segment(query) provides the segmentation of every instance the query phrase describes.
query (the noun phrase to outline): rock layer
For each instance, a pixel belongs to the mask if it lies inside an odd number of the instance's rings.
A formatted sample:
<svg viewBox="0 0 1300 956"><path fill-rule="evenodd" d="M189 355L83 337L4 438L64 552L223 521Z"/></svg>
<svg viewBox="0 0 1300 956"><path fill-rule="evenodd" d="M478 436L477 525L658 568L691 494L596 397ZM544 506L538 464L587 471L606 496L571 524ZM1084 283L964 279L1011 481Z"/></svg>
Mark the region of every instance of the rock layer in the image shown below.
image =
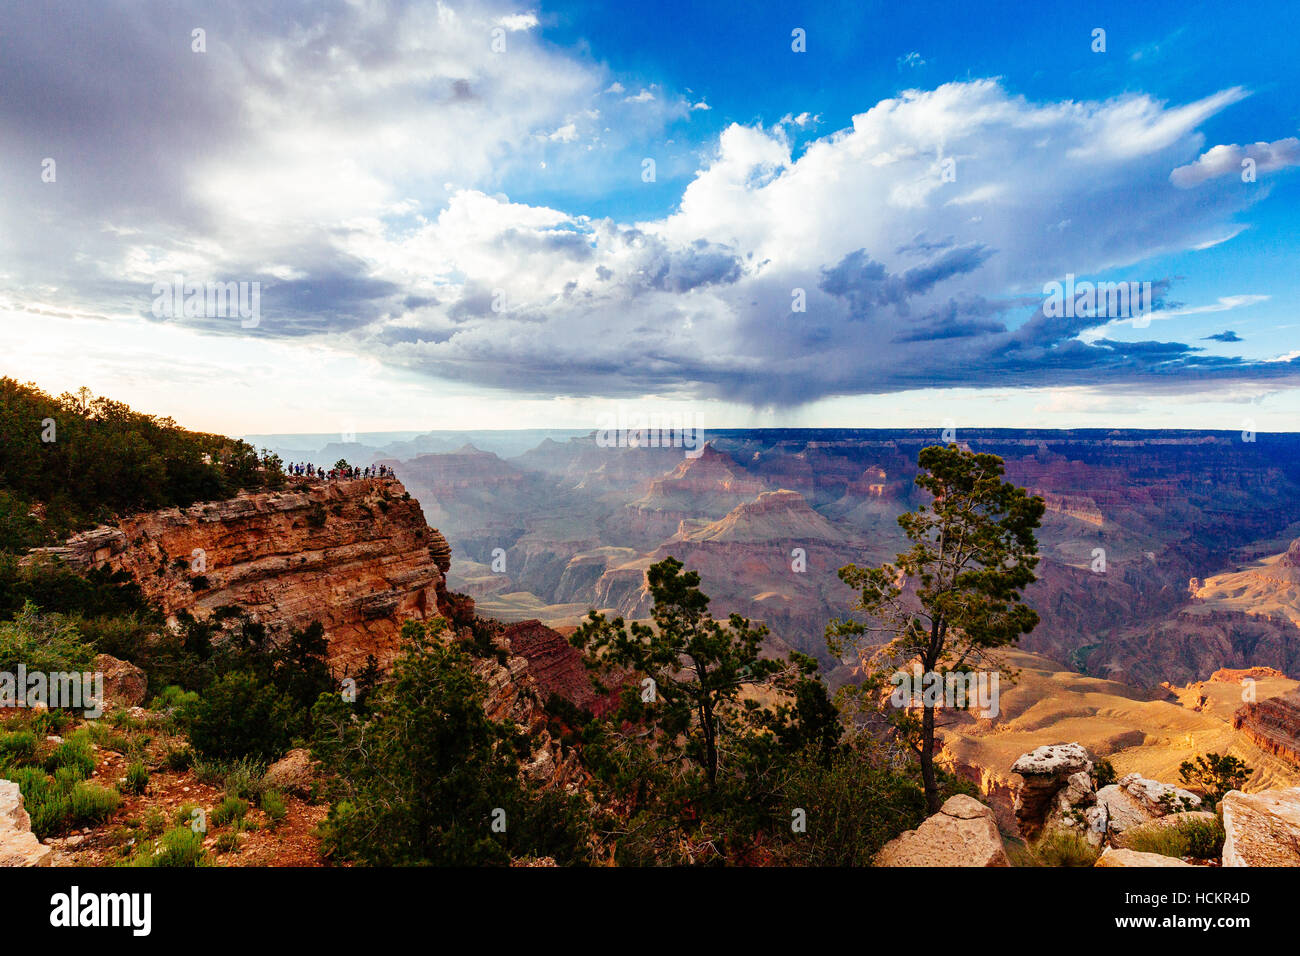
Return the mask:
<svg viewBox="0 0 1300 956"><path fill-rule="evenodd" d="M1287 694L1244 705L1233 716L1233 728L1241 731L1263 750L1281 758L1300 769L1300 691Z"/></svg>
<svg viewBox="0 0 1300 956"><path fill-rule="evenodd" d="M79 568L102 567L130 573L146 596L171 616L186 611L202 618L224 605L238 605L269 626L299 628L318 620L325 628L333 661L355 668L371 653L385 663L397 653L397 636L404 619L433 617L446 602L445 573L450 565L450 550L442 534L426 525L420 506L396 479L361 479L329 482L294 482L284 491L240 495L232 499L139 514L76 536L59 548L42 549Z"/></svg>

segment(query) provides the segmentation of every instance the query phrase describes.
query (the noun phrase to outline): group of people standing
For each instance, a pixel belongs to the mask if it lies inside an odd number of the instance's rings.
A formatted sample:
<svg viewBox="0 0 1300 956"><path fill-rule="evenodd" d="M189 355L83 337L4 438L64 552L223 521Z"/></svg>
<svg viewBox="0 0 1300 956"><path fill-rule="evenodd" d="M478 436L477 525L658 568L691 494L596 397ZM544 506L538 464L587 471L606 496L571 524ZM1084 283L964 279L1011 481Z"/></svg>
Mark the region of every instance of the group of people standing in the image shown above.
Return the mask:
<svg viewBox="0 0 1300 956"><path fill-rule="evenodd" d="M393 468L383 465L373 465L364 467L350 466L342 468L332 468L328 470L310 463L296 462L286 466L287 473L292 476L323 480L330 480L368 478L388 478L394 476Z"/></svg>

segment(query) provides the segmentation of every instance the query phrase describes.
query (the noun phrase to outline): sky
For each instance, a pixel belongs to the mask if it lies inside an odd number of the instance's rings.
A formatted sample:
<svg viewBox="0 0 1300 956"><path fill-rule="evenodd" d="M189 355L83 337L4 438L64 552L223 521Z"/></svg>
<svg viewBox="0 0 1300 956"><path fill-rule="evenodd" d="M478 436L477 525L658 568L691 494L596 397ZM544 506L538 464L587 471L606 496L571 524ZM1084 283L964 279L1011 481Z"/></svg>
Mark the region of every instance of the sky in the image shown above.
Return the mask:
<svg viewBox="0 0 1300 956"><path fill-rule="evenodd" d="M777 3L535 4L326 0L250 5L204 2L0 3L0 372L57 393L83 386L203 430L250 433L599 426L611 416L675 415L705 426L1171 427L1290 432L1300 427L1300 236L1300 97L1295 52L1300 6L1292 3ZM1099 309L1052 290L1131 282L1131 311L1103 295Z"/></svg>

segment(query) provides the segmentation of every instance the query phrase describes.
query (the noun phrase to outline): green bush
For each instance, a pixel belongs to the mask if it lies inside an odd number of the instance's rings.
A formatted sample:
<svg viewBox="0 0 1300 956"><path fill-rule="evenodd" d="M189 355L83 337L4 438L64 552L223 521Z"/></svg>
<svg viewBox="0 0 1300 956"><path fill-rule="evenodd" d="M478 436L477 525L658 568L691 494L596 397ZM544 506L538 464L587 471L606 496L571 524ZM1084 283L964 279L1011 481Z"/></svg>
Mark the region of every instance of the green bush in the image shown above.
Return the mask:
<svg viewBox="0 0 1300 956"><path fill-rule="evenodd" d="M155 696L150 703L149 709L154 712L181 711L198 703L200 695L193 691L187 691L177 685L168 685L162 693Z"/></svg>
<svg viewBox="0 0 1300 956"><path fill-rule="evenodd" d="M292 710L280 691L251 673L238 671L219 677L204 692L198 701L185 708L183 716L189 726L189 735L193 747L205 756L228 759L251 757L272 760L283 754L290 744L290 724L293 718Z"/></svg>
<svg viewBox="0 0 1300 956"><path fill-rule="evenodd" d="M262 793L260 804L262 810L267 814L274 827L284 820L288 812L285 798L278 790L268 789Z"/></svg>
<svg viewBox="0 0 1300 956"><path fill-rule="evenodd" d="M27 602L11 621L0 622L0 672L15 673L20 663L29 672L87 672L96 652L82 638L76 626L61 614L43 614L35 604Z"/></svg>
<svg viewBox="0 0 1300 956"><path fill-rule="evenodd" d="M38 767L12 768L2 775L19 785L25 808L30 817L32 832L40 839L61 832L67 826L71 810L69 795Z"/></svg>
<svg viewBox="0 0 1300 956"><path fill-rule="evenodd" d="M166 767L170 770L176 772L182 772L192 766L194 761L194 755L192 749L188 746L184 747L169 749L166 754L164 760Z"/></svg>
<svg viewBox="0 0 1300 956"><path fill-rule="evenodd" d="M0 765L9 764L18 764L31 760L35 754L37 745L37 738L35 733L31 731L12 731L14 732L0 734Z"/></svg>
<svg viewBox="0 0 1300 956"><path fill-rule="evenodd" d="M240 844L240 830L237 826L234 829L220 833L216 836L215 844L217 851L222 853L233 852L238 852Z"/></svg>
<svg viewBox="0 0 1300 956"><path fill-rule="evenodd" d="M203 846L203 835L194 833L187 824L170 829L159 839L142 844L125 865L135 867L194 867L210 865L209 857Z"/></svg>
<svg viewBox="0 0 1300 956"><path fill-rule="evenodd" d="M213 824L217 826L223 826L229 823L241 821L246 814L250 806L248 801L232 796L226 796L213 812L212 817Z"/></svg>
<svg viewBox="0 0 1300 956"><path fill-rule="evenodd" d="M125 788L127 792L138 795L142 795L147 791L150 779L150 773L142 761L136 760L129 765L126 775Z"/></svg>
<svg viewBox="0 0 1300 956"><path fill-rule="evenodd" d="M509 811L525 799L508 731L488 718L482 707L486 689L466 651L440 641L441 619L428 629L411 621L402 629L410 651L394 665L394 680L376 692L379 699L368 722L359 720L339 695L322 694L315 706L313 755L337 773L336 800L320 830L326 853L377 865L456 865L507 864L512 856L531 856L536 848L525 833L513 827L496 834L491 827L497 807L507 809L507 821L517 818Z"/></svg>
<svg viewBox="0 0 1300 956"><path fill-rule="evenodd" d="M255 802L262 794L264 788L265 764L249 759L241 759L231 763L222 778L222 786L228 795Z"/></svg>
<svg viewBox="0 0 1300 956"><path fill-rule="evenodd" d="M61 768L68 768L74 770L82 780L92 775L95 767L95 757L90 732L84 729L71 734L55 747L46 762L46 770L52 773Z"/></svg>
<svg viewBox="0 0 1300 956"><path fill-rule="evenodd" d="M165 831L169 825L166 815L160 807L150 807L145 813L141 826L143 833L149 837L155 837Z"/></svg>
<svg viewBox="0 0 1300 956"><path fill-rule="evenodd" d="M1073 830L1052 829L1041 836L1038 840L1012 855L1014 864L1021 866L1054 867L1089 867L1094 866L1102 848L1092 846L1083 834Z"/></svg>
<svg viewBox="0 0 1300 956"><path fill-rule="evenodd" d="M1225 834L1222 822L1217 818L1206 820L1197 818L1179 821L1171 825L1141 827L1126 835L1125 846L1132 850L1180 858L1215 859L1221 855Z"/></svg>
<svg viewBox="0 0 1300 956"><path fill-rule="evenodd" d="M73 787L70 797L70 805L72 821L76 826L103 822L121 805L121 796L115 789L88 782L79 782Z"/></svg>

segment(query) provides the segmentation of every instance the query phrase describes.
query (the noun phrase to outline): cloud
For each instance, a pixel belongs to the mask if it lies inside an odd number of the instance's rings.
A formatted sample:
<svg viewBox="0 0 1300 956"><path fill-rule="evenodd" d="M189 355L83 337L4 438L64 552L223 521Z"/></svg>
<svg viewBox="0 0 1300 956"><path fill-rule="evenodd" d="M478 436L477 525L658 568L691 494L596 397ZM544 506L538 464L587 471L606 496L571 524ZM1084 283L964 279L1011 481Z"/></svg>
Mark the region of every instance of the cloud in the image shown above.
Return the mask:
<svg viewBox="0 0 1300 956"><path fill-rule="evenodd" d="M898 58L897 63L900 69L904 67L917 68L924 66L926 62L918 52L912 51L903 56Z"/></svg>
<svg viewBox="0 0 1300 956"><path fill-rule="evenodd" d="M1226 330L1221 332L1206 336L1201 340L1211 340L1226 343L1234 343L1243 341L1241 337L1233 330Z"/></svg>
<svg viewBox="0 0 1300 956"><path fill-rule="evenodd" d="M1195 162L1175 168L1170 175L1170 181L1179 188L1190 189L1214 178L1245 175L1245 168L1253 164L1253 171L1258 174L1271 173L1300 164L1300 139L1291 137L1273 142L1261 142L1245 145L1217 145L1199 157Z"/></svg>
<svg viewBox="0 0 1300 956"><path fill-rule="evenodd" d="M541 396L667 394L786 406L837 395L892 392L924 386L1127 385L1198 391L1206 380L1296 377L1295 362L1256 363L1210 355L1180 342L1123 343L1102 318L1044 316L1042 287L1067 275L1151 280L1164 303L1171 283L1143 272L1142 262L1220 240L1263 191L1175 189L1168 171L1193 162L1204 145L1199 125L1246 94L1236 88L1173 107L1137 93L1097 102L1030 102L989 79L952 83L881 100L817 139L796 134L817 124L805 111L771 126L732 124L707 142L684 142L683 187L666 215L627 222L556 198L557 183L584 182L595 190L672 189L639 180L648 141L669 169L668 125L689 126L692 99L651 83L632 96L599 65L542 42L530 26L512 31L507 53L492 53L490 32L519 10L497 5L311 3L279 18L193 4L123 3L79 13L82 30L100 41L72 49L22 5L0 41L0 88L46 92L0 99L0 119L11 138L0 161L0 273L21 279L6 291L17 308L41 308L45 315L143 316L156 277L262 281L262 322L252 333L229 321L196 321L193 327L213 336L249 335L338 351L409 374ZM185 38L196 17L208 23L208 59L190 53ZM43 184L30 157L59 157L58 183Z"/></svg>

